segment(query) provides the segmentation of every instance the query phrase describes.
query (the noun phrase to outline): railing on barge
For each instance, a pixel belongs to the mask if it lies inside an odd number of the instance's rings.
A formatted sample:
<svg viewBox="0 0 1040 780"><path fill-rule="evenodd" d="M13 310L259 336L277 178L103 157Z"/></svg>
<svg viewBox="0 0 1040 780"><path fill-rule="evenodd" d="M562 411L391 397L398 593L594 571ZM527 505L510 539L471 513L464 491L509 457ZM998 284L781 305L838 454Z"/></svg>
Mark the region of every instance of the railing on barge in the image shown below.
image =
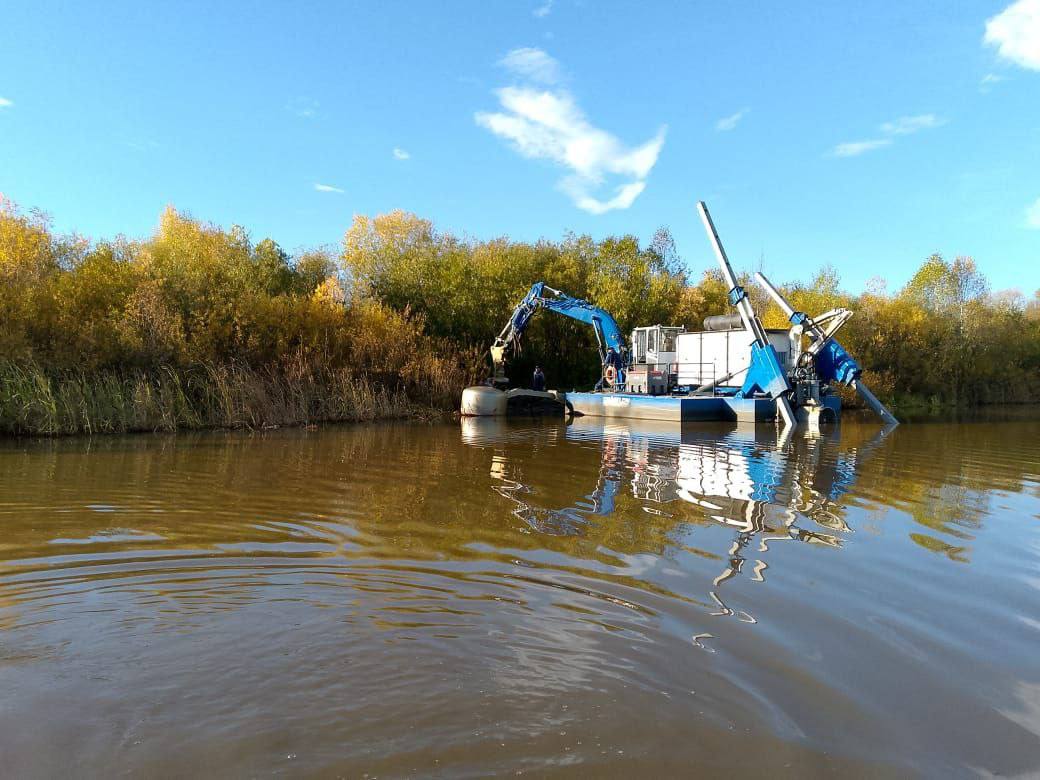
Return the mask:
<svg viewBox="0 0 1040 780"><path fill-rule="evenodd" d="M717 396L719 386L746 371L746 367L721 377L717 374L717 362L687 362L643 363L632 364L628 369L627 376L631 377L633 370L637 369L641 372L645 369L648 377L652 376L656 379L664 379L666 390L659 395L669 395L674 394L674 390L678 385L678 377L682 368L682 373L689 375L691 369L696 369L697 383L686 383L681 387L687 387L692 391L701 390L701 395Z"/></svg>

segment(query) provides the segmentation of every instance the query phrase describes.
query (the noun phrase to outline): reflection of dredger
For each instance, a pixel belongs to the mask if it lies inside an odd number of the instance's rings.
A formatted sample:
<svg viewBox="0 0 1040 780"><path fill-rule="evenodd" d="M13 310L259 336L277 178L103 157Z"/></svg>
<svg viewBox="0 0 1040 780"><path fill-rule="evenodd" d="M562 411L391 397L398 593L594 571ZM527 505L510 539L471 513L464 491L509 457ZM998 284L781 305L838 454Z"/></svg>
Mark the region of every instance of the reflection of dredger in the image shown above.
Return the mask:
<svg viewBox="0 0 1040 780"><path fill-rule="evenodd" d="M617 498L626 485L633 497L647 504L665 504L676 501L698 507L698 517L736 530L724 570L715 581L717 585L741 572L745 560L744 552L753 539L759 539L758 553L766 553L771 542L792 540L835 547L842 545L839 533L849 532L839 500L852 486L859 462L881 441L886 431L878 431L873 440L842 450L838 434L821 437L777 435L776 430L723 425L701 430L680 430L666 423L647 421L610 421L594 418L577 418L565 426L520 427L501 419L477 418L463 421L463 441L476 445L503 444L537 431L540 436L564 437L571 442L599 442L601 457L598 481L592 493L562 509L533 507L530 495L538 493L537 485L525 485L519 476L521 459L530 448L519 447L520 457L509 458L504 448L494 454L489 472L496 481L495 490L517 504L514 512L537 531L556 534L579 533L591 515L610 516L614 511ZM757 559L753 568L755 580L762 580L768 564ZM797 526L798 518L807 518L820 527L818 531ZM722 600L714 590L711 597L723 608Z"/></svg>
<svg viewBox="0 0 1040 780"><path fill-rule="evenodd" d="M849 488L855 477L857 461L883 438L886 429L879 430L872 441L846 451L840 450L840 436L837 432L824 436L799 435L790 437L771 428L719 424L692 429L675 427L666 422L579 417L561 425L534 425L493 417L473 417L461 419L462 440L469 445L505 444L510 441L522 441L536 431L541 436L578 441L594 441L601 444L601 486L604 472L617 473L620 466L629 472L629 486L634 497L656 503L680 500L704 506L712 498L779 505L814 517L816 509L837 501ZM821 525L840 530L843 525L825 517ZM506 470L510 458L504 458L496 468Z"/></svg>
<svg viewBox="0 0 1040 780"><path fill-rule="evenodd" d="M864 447L842 452L837 434L820 437L801 436L790 438L769 429L735 426L677 430L667 424L632 421L605 424L592 418L580 418L567 428L568 438L592 438L600 436L624 443L624 460L631 473L630 486L634 497L659 504L679 500L702 507L711 519L731 526L749 529L757 523L751 517L766 504L798 512L829 530L848 531L836 502L851 487ZM874 439L880 440L884 432L880 430Z"/></svg>

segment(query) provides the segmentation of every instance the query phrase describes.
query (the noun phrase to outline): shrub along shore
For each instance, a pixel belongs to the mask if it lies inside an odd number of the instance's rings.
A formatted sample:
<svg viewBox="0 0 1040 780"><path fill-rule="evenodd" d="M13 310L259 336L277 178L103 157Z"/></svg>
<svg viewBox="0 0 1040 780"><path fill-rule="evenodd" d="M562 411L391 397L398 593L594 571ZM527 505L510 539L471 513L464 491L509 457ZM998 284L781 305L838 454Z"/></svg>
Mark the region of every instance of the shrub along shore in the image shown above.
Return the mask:
<svg viewBox="0 0 1040 780"><path fill-rule="evenodd" d="M665 229L644 247L630 235L600 240L570 234L558 242L474 241L435 231L430 222L404 212L354 219L340 246L288 253L270 238L255 243L241 227L223 229L167 208L151 237L98 241L54 232L45 216L0 200L0 433L49 435L215 427L265 427L423 415L456 409L460 391L485 373L484 352L517 302L536 279L612 311L624 331L641 324L680 324L696 330L705 316L727 311L726 286L712 269L693 279ZM933 254L904 288L890 293L879 280L858 296L841 290L836 272L826 267L811 280L782 285L795 307L815 314L840 305L857 312L841 335L843 343L867 369L868 384L893 405L964 405L1040 400L1040 297L1015 291L993 293L969 257L947 261ZM526 378L536 358L557 388L590 386L599 371L590 329L563 317L534 319L510 373ZM749 282L747 287L767 326L784 327L783 315Z"/></svg>

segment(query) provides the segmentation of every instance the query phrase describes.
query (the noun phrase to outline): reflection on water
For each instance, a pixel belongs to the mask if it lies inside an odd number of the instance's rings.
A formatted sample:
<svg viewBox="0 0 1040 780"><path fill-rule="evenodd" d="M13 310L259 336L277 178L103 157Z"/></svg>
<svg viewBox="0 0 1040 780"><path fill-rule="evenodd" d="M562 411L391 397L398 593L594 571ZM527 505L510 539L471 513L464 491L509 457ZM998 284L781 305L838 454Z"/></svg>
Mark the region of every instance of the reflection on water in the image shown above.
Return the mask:
<svg viewBox="0 0 1040 780"><path fill-rule="evenodd" d="M733 536L722 571L713 580L709 596L720 609L712 615L734 615L750 623L755 619L745 611L736 613L723 602L719 588L725 581L742 573L751 552L750 577L755 582L764 582L771 543L790 541L841 547L843 535L851 531L839 501L854 481L858 464L876 448L891 429L878 428L869 438L843 449L837 437L809 433L796 439L773 428L734 425L680 428L670 424L647 421L609 421L580 417L568 423L564 434L570 441L598 443L602 460L593 490L570 506L553 508L534 505L531 487L522 484L522 461L511 462L505 451L492 455L490 470L494 491L516 504L513 513L538 533L577 535L590 515L610 516L614 511L619 493L626 490L642 504L641 511L673 522L692 520L682 505L668 506L677 500L694 505L697 518L732 528ZM477 447L509 442L513 429L507 420L488 418L463 418L462 440Z"/></svg>
<svg viewBox="0 0 1040 780"><path fill-rule="evenodd" d="M769 428L609 423L585 418L567 424L468 419L457 425L375 425L323 430L0 443L0 762L15 776L151 774L483 775L508 772L596 775L727 773L735 775L1032 773L1040 769L1040 607L1040 437L1034 419L903 426L892 431L849 423L828 434L779 436Z"/></svg>

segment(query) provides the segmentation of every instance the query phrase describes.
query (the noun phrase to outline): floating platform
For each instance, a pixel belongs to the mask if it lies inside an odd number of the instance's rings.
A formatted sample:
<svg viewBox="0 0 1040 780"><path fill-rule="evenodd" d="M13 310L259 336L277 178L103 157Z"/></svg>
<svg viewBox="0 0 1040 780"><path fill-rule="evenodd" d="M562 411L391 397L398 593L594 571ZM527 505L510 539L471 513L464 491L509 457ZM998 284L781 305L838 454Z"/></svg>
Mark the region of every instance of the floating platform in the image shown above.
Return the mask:
<svg viewBox="0 0 1040 780"><path fill-rule="evenodd" d="M487 386L476 386L464 390L461 411L462 416L495 416L561 413L610 419L651 420L678 423L711 421L745 423L772 422L777 416L776 400L769 398L739 398L732 395L653 395L636 393L536 391L521 389L503 391ZM825 396L821 406L795 408L799 421L814 424L838 421L842 404L836 395Z"/></svg>
<svg viewBox="0 0 1040 780"><path fill-rule="evenodd" d="M467 387L463 392L460 412L463 417L478 416L501 416L517 414L560 414L572 411L566 399L566 394L557 390L539 391L520 388L515 388L505 391L486 385Z"/></svg>

